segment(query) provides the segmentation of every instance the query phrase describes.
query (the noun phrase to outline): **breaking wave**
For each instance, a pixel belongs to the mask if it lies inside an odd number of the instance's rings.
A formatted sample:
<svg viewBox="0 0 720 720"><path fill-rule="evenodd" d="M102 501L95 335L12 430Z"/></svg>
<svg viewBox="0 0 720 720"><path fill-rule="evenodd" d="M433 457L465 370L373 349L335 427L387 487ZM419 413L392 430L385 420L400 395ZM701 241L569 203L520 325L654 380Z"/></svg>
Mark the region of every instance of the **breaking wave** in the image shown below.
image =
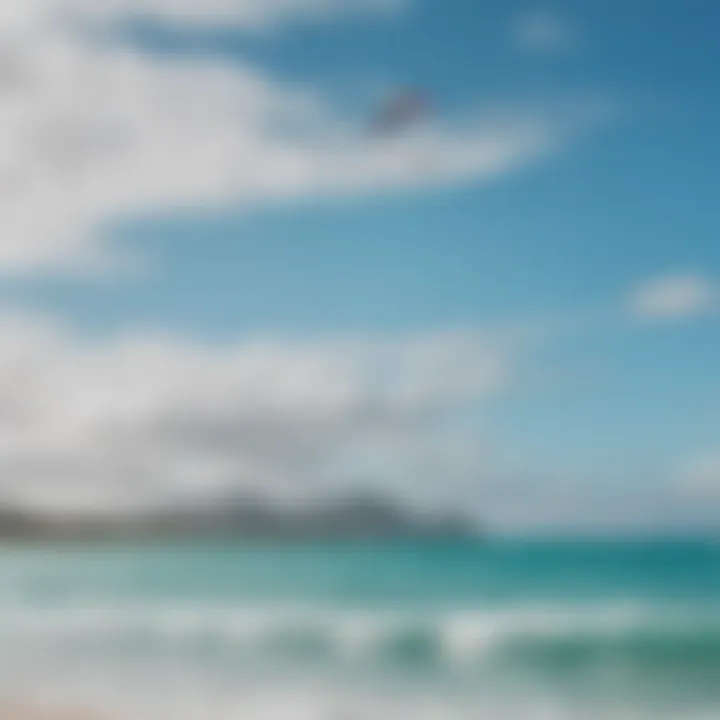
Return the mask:
<svg viewBox="0 0 720 720"><path fill-rule="evenodd" d="M69 645L82 642L83 647L141 643L144 648L171 652L215 649L258 656L326 659L338 664L378 660L405 666L432 665L451 668L511 664L518 667L574 672L584 667L611 666L635 669L689 671L714 669L720 678L720 613L640 608L555 608L547 610L473 611L450 610L415 614L401 611L313 610L223 607L219 606L124 606L0 609L0 642L9 640Z"/></svg>

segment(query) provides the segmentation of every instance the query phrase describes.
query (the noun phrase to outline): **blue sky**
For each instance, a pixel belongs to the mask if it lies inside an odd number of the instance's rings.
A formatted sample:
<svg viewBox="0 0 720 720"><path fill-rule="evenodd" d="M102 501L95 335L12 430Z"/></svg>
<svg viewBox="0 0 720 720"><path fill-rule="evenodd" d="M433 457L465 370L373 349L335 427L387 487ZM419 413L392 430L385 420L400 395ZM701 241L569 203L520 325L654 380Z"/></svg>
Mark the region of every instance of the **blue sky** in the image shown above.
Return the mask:
<svg viewBox="0 0 720 720"><path fill-rule="evenodd" d="M256 72L277 96L298 92L322 99L327 117L310 120L351 148L335 162L326 190L305 178L290 192L272 178L256 192L252 170L239 192L192 184L191 155L164 169L163 184L122 200L82 209L67 232L91 238L79 249L44 235L28 235L39 251L7 262L0 289L7 312L54 318L76 339L62 342L111 344L119 337L179 338L196 348L240 347L264 337L323 346L345 341L382 343L454 333L508 335L507 381L493 394L469 397L453 409L470 423L472 444L490 455L473 472L479 488L516 477L487 504L512 523L514 483L571 484L589 507L571 512L592 514L593 497L639 494L638 515L678 494L684 512L705 511L710 497L720 512L720 337L718 333L720 250L716 194L720 184L718 7L709 0L599 1L533 3L511 0L413 0L398 8L310 16L285 22L282 14L261 30L234 16L190 21L168 12L137 16L120 1L93 41L164 68L220 67L230 78ZM433 99L430 138L420 136L410 150L371 147L363 131L382 91L405 83L425 88ZM480 160L462 168L454 138L472 147L499 124L509 132L518 123L543 128L550 140L538 150L520 145L514 165L487 170ZM231 122L197 110L200 150L218 126L220 142L233 143ZM90 248L111 248L109 270L79 269L74 257ZM178 121L193 103L193 79L183 76ZM451 174L416 184L412 174L432 176L439 157L453 166ZM372 157L403 151L397 176ZM142 266L122 271L112 258L129 250ZM272 148L262 117L247 136ZM172 115L144 113L161 134ZM557 490L548 491L548 507L537 515L552 522ZM315 146L306 146L308 173L315 172ZM327 191L347 180L349 189L340 198ZM360 183L357 157L370 157ZM411 164L435 152L428 166Z"/></svg>

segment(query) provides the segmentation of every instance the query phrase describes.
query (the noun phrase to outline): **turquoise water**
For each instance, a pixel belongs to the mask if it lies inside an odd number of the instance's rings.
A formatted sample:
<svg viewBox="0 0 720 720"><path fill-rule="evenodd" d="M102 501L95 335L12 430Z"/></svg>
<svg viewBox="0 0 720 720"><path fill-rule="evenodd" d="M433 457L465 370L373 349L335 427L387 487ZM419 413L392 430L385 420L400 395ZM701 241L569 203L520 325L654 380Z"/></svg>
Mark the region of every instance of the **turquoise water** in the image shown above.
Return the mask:
<svg viewBox="0 0 720 720"><path fill-rule="evenodd" d="M601 719L707 719L720 717L720 545L696 542L510 542L279 546L254 547L227 545L79 548L10 548L0 551L0 696L45 696L49 701L101 706L121 718L165 720L404 718L484 718L516 720Z"/></svg>

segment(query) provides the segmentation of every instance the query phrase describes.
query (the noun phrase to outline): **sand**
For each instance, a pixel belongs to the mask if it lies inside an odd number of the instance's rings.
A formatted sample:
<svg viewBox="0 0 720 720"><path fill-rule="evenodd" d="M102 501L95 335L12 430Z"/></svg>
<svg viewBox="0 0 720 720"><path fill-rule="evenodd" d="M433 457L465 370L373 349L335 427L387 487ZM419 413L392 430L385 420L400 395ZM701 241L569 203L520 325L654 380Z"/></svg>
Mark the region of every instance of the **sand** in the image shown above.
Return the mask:
<svg viewBox="0 0 720 720"><path fill-rule="evenodd" d="M28 704L4 704L0 703L0 717L3 720L112 720L106 716L102 716L97 713L75 709L61 710L52 710Z"/></svg>

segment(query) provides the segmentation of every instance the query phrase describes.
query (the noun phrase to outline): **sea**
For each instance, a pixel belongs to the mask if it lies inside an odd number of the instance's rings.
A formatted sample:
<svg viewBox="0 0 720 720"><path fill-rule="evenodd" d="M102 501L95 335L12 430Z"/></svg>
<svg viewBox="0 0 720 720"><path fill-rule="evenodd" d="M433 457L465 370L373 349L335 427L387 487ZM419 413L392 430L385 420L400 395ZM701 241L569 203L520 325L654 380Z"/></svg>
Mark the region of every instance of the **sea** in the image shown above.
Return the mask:
<svg viewBox="0 0 720 720"><path fill-rule="evenodd" d="M545 540L521 540L284 544L205 543L85 546L8 546L0 551L0 700L98 710L110 720L718 720L720 716L720 544L695 540Z"/></svg>

